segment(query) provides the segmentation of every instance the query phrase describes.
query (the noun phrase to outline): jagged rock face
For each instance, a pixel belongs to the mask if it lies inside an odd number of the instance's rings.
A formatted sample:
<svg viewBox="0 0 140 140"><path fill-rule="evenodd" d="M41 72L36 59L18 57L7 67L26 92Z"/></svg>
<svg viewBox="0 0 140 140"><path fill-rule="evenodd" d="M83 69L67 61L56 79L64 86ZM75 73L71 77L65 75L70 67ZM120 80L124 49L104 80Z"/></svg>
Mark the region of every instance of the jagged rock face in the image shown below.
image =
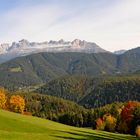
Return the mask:
<svg viewBox="0 0 140 140"><path fill-rule="evenodd" d="M75 39L76 40L72 41L72 47L76 48L80 48L83 47L82 42L81 40Z"/></svg>
<svg viewBox="0 0 140 140"><path fill-rule="evenodd" d="M6 44L1 44L0 47L0 54L5 53L7 50L8 52L9 46L9 44L5 43Z"/></svg>
<svg viewBox="0 0 140 140"><path fill-rule="evenodd" d="M18 42L19 43L13 42L12 45L6 44L1 44L0 47L0 58L2 57L4 60L5 56L7 60L13 58L20 56L27 55L34 53L43 52L77 52L92 53L96 53L107 52L104 49L100 48L97 44L89 42L78 40L80 39L75 39L75 40L71 42L69 41L65 41L62 39L58 41L54 41L52 40L48 42L46 42L48 41L39 43L37 42L30 42L27 40L23 39Z"/></svg>

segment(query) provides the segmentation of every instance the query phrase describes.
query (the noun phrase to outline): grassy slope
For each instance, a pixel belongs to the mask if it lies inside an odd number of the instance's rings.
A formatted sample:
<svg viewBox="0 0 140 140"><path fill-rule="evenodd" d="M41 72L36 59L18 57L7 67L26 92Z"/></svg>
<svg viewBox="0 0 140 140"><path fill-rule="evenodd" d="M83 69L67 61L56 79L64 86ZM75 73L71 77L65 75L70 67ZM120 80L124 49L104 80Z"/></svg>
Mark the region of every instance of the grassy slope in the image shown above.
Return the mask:
<svg viewBox="0 0 140 140"><path fill-rule="evenodd" d="M136 139L135 137L128 135L116 134L105 132L93 130L85 128L78 128L69 126L43 119L30 116L26 116L10 112L2 110L0 110L0 140L56 140L65 139L84 140L88 139L91 140L110 140L114 139L121 140L131 140Z"/></svg>

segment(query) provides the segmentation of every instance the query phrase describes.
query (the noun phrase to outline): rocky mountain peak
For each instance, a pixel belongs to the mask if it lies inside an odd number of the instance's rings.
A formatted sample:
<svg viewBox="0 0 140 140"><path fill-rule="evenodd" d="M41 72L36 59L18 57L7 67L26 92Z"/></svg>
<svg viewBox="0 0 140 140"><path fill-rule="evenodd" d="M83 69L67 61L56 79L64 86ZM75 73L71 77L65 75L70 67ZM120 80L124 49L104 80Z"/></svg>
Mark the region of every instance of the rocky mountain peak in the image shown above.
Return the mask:
<svg viewBox="0 0 140 140"><path fill-rule="evenodd" d="M48 42L29 42L28 40L24 39L23 39L18 42L13 42L12 45L1 45L0 50L0 54L6 55L5 57L9 59L25 55L28 55L33 53L46 52L53 52L57 53L62 52L75 52L92 53L98 53L105 52L105 50L101 48L97 45L96 44L91 42L81 41L80 39L76 39L71 42L69 41L65 41L62 39L61 39L57 41L51 40Z"/></svg>
<svg viewBox="0 0 140 140"><path fill-rule="evenodd" d="M20 47L25 47L30 45L30 42L28 40L24 39L20 40L18 44L19 44Z"/></svg>
<svg viewBox="0 0 140 140"><path fill-rule="evenodd" d="M75 48L81 48L82 42L81 40L77 39L76 39L72 41L72 46Z"/></svg>
<svg viewBox="0 0 140 140"><path fill-rule="evenodd" d="M0 47L0 54L2 54L6 52L9 48L10 45L7 43L3 43L5 44L1 44Z"/></svg>
<svg viewBox="0 0 140 140"><path fill-rule="evenodd" d="M61 39L57 42L60 44L62 44L66 42L62 39Z"/></svg>

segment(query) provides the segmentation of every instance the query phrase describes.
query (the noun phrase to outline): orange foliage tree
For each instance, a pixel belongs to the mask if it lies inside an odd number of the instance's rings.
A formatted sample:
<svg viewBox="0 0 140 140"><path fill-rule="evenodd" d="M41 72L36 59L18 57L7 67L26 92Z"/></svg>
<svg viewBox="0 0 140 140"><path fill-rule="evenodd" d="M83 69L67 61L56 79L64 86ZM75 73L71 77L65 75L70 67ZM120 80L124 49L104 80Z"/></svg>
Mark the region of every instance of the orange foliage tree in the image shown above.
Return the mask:
<svg viewBox="0 0 140 140"><path fill-rule="evenodd" d="M12 95L10 98L9 104L10 106L11 111L13 111L19 113L23 113L24 111L25 105L25 101L21 96L17 95Z"/></svg>
<svg viewBox="0 0 140 140"><path fill-rule="evenodd" d="M136 101L128 101L128 102L124 107L122 110L121 115L122 119L127 122L131 121L133 117L133 111L136 105L140 103Z"/></svg>
<svg viewBox="0 0 140 140"><path fill-rule="evenodd" d="M100 130L104 130L104 123L102 119L100 118L99 117L96 121L96 129Z"/></svg>
<svg viewBox="0 0 140 140"><path fill-rule="evenodd" d="M132 121L134 118L134 113L133 113L136 107L139 103L140 102L134 101L128 101L127 103L123 108L121 114L121 121L119 122L118 131L124 133L132 133L132 131L133 131L135 130L131 130L132 126Z"/></svg>
<svg viewBox="0 0 140 140"><path fill-rule="evenodd" d="M96 121L96 129L100 130L104 130L108 131L113 132L115 131L117 119L111 115L109 114L104 114L102 119L100 118L99 117Z"/></svg>
<svg viewBox="0 0 140 140"><path fill-rule="evenodd" d="M0 88L0 108L4 109L6 104L6 97L4 88Z"/></svg>

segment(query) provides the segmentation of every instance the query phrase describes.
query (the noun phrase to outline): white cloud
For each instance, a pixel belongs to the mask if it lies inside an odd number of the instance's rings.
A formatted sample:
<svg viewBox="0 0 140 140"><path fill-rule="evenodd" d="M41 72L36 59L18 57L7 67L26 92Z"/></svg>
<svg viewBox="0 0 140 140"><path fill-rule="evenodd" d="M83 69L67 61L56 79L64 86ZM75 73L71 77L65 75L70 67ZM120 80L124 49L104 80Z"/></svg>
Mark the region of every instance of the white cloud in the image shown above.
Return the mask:
<svg viewBox="0 0 140 140"><path fill-rule="evenodd" d="M140 1L138 0L118 0L117 2L106 7L99 7L95 9L90 7L89 9L82 9L85 11L81 11L78 7L70 10L65 7L65 8L60 5L38 5L30 7L19 7L9 12L4 15L0 15L0 19L4 19L0 23L0 29L1 27L0 36L0 42L15 41L25 38L31 41L43 41L52 39L57 40L61 38L68 40L73 40L74 38L78 38L83 39L88 41L92 41L98 44L102 47L108 50L127 49L140 45L140 38L139 40L140 34L140 7L139 9ZM78 5L73 5L76 6Z"/></svg>

